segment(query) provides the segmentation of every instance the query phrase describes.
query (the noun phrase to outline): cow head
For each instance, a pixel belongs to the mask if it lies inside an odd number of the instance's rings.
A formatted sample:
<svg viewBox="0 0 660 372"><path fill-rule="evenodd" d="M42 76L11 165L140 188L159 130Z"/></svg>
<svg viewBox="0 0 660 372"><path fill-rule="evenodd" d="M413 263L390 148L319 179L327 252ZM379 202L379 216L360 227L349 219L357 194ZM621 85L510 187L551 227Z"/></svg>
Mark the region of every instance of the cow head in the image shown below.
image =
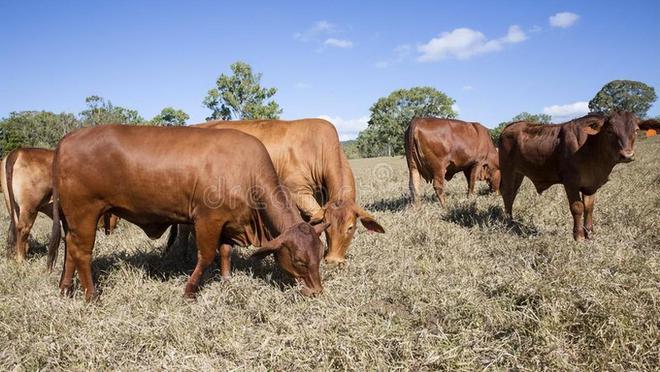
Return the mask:
<svg viewBox="0 0 660 372"><path fill-rule="evenodd" d="M323 249L319 236L329 225L324 223L313 226L307 223L303 222L291 227L282 233L276 238L266 243L251 256L257 258L264 258L270 254L274 254L275 260L281 267L298 281L303 282L302 294L310 296L322 293L323 289L319 270Z"/></svg>
<svg viewBox="0 0 660 372"><path fill-rule="evenodd" d="M605 148L609 153L610 157L617 162L630 162L634 160L635 150L634 144L638 128L639 120L633 113L621 111L614 111L605 119L599 119L587 120L582 123L582 130L589 135L598 135L601 142L605 144Z"/></svg>
<svg viewBox="0 0 660 372"><path fill-rule="evenodd" d="M339 200L327 203L324 207L311 217L310 222L311 224L322 222L330 224L326 236L328 249L325 258L326 263L331 264L342 264L345 260L346 251L355 233L357 220L360 220L361 224L370 231L384 233L384 229L375 219L375 218L351 200Z"/></svg>
<svg viewBox="0 0 660 372"><path fill-rule="evenodd" d="M489 153L487 158L483 165L482 173L483 177L488 183L490 187L490 191L495 193L499 192L501 177L499 165L499 155L497 149L493 147Z"/></svg>

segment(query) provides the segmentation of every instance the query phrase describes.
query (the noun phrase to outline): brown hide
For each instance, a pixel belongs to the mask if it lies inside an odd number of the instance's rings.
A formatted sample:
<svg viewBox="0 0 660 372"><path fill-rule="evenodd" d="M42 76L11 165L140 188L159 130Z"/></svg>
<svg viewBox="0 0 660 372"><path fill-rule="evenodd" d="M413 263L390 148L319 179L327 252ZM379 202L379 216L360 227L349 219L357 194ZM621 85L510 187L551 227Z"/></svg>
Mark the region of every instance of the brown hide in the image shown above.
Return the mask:
<svg viewBox="0 0 660 372"><path fill-rule="evenodd" d="M200 278L219 250L223 259L223 276L228 276L230 246L235 244L261 247L257 254L261 256L272 253L285 271L305 283L303 293L313 294L322 292L319 268L322 246L318 236L325 225L315 228L304 222L290 200L289 194L280 184L268 154L261 143L253 137L233 130L212 131L196 128L109 125L82 129L67 135L59 144L53 165L55 212L61 211L67 227L65 241L67 249L64 270L60 283L63 292L70 292L74 271L78 272L88 300L96 295L90 269L96 222L103 212L110 212L142 228L149 237L157 239L171 224L194 224L198 250L197 265L186 286L185 295L191 297L197 292ZM59 231L59 216L55 213L53 231ZM49 257L53 258L57 248L56 244L49 249Z"/></svg>
<svg viewBox="0 0 660 372"><path fill-rule="evenodd" d="M9 153L2 162L2 174L0 178L4 195L5 205L10 216L10 224L8 233L7 250L8 255L14 252L19 263L25 259L29 249L28 238L38 212L43 213L52 218L52 204L51 200L52 190L52 163L55 151L39 148L19 148ZM107 216L107 222L99 220L99 225L105 229L106 234L110 234L116 226L118 220L116 216Z"/></svg>
<svg viewBox="0 0 660 372"><path fill-rule="evenodd" d="M325 259L329 263L344 263L347 249L354 235L358 218L368 230L383 233L383 229L374 218L356 203L355 181L349 164L341 148L335 127L324 119L303 119L293 121L271 120L229 121L213 121L196 125L195 127L218 129L235 129L254 136L264 144L272 160L280 180L289 190L295 203L305 219L313 223L325 222L330 225L326 232L328 247Z"/></svg>
<svg viewBox="0 0 660 372"><path fill-rule="evenodd" d="M428 182L432 182L440 202L444 207L445 203L444 190L444 180L450 180L457 172L463 172L468 182L468 196L473 192L476 181L480 179L489 181L492 191L497 191L499 187L499 159L494 145L486 128L479 123L467 122L451 119L425 118L417 118L411 122L405 133L405 150L409 173L409 181L412 200L415 205L419 203L419 188L420 176Z"/></svg>
<svg viewBox="0 0 660 372"><path fill-rule="evenodd" d="M639 121L634 114L626 112L615 112L610 115L592 114L562 124L552 125L536 124L523 121L509 124L502 132L500 139L499 152L502 177L501 190L506 212L511 217L513 202L524 176L531 180L539 193L556 184L562 184L565 188L574 222L573 235L576 240L591 238L593 227L592 217L596 191L606 183L613 167L618 163L632 161L634 157L634 143Z"/></svg>

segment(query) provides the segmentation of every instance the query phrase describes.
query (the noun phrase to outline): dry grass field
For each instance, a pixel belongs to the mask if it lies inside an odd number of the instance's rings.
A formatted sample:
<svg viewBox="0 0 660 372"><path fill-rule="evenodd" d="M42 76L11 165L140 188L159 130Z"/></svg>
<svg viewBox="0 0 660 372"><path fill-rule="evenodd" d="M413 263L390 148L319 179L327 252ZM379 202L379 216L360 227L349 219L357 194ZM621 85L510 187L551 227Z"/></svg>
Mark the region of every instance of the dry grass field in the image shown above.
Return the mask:
<svg viewBox="0 0 660 372"><path fill-rule="evenodd" d="M162 254L165 238L151 242L141 231L123 221L113 237L97 236L94 266L101 295L99 303L87 305L78 291L74 299L60 297L57 288L61 256L56 273L45 273L45 249L51 221L40 216L33 232L33 254L24 266L0 257L0 370L86 370L90 369L163 370L239 369L244 370L502 370L659 370L660 363L660 137L638 141L638 160L615 167L610 180L597 194L595 217L596 240L577 244L571 238L571 219L563 189L556 185L539 197L527 179L515 203L513 223L503 218L501 197L486 194L486 184L479 185L481 196L465 197L466 182L461 174L448 183L447 208L441 209L429 185L425 187L426 199L420 209L407 208L407 170L402 157L353 160L361 203L376 215L388 233L368 235L361 227L350 249L345 268L323 268L325 294L315 298L302 298L290 280L278 270L271 258L257 264L247 259L250 249L235 250L232 280L220 281L216 266L210 271L196 303L182 299L184 284L194 265L193 255ZM1 241L6 237L7 215L2 206Z"/></svg>

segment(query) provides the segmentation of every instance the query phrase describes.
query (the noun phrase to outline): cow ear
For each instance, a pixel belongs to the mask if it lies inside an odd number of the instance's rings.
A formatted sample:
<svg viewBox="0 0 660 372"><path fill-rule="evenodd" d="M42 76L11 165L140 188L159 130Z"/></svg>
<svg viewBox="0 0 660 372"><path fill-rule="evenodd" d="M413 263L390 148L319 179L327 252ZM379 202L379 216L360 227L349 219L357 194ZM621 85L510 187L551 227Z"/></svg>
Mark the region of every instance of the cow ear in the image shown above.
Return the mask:
<svg viewBox="0 0 660 372"><path fill-rule="evenodd" d="M279 237L267 242L251 254L251 258L256 259L263 259L269 255L277 252L282 246L281 240Z"/></svg>
<svg viewBox="0 0 660 372"><path fill-rule="evenodd" d="M599 133L603 126L605 122L605 120L601 119L596 119L594 120L588 120L582 123L581 125L583 132L584 132L589 135L594 135Z"/></svg>
<svg viewBox="0 0 660 372"><path fill-rule="evenodd" d="M313 226L314 230L317 235L321 235L330 225L329 223L322 222L324 223L320 223Z"/></svg>
<svg viewBox="0 0 660 372"><path fill-rule="evenodd" d="M325 216L325 208L319 208L315 213L314 212L310 218L309 223L313 225L316 224L317 224L323 221Z"/></svg>
<svg viewBox="0 0 660 372"><path fill-rule="evenodd" d="M367 212L362 208L356 205L355 209L358 217L363 226L369 231L381 233L385 233L385 231L381 225L376 221L374 217Z"/></svg>

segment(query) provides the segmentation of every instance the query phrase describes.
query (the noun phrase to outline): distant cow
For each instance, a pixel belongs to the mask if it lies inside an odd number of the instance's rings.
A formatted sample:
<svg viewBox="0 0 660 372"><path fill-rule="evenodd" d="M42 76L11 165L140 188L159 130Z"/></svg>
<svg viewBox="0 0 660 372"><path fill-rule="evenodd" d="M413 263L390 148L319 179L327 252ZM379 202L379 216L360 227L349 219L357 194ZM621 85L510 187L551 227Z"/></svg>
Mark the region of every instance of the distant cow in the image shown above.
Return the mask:
<svg viewBox="0 0 660 372"><path fill-rule="evenodd" d="M232 244L261 247L252 256L263 257L271 253L282 268L304 284L303 294L314 294L322 292L319 264L323 247L318 236L328 226L322 223L314 227L304 222L292 202L286 189L281 186L267 151L256 138L233 130L212 131L195 128L109 125L78 130L66 136L59 144L53 165L54 193L54 214L53 235L60 234L60 210L65 224L66 260L59 286L64 293L70 293L74 271L77 270L88 301L95 296L91 267L92 250L94 245L96 220L105 212L111 212L142 228L150 238L159 238L171 224L194 224L198 251L196 268L186 284L185 295L192 298L198 290L199 281L219 249L222 277L229 277ZM58 243L49 246L49 265L57 253Z"/></svg>
<svg viewBox="0 0 660 372"><path fill-rule="evenodd" d="M51 200L52 190L52 163L55 151L38 148L20 148L12 151L3 160L0 169L0 181L4 195L4 199L10 219L7 246L7 255L14 251L17 261L21 262L26 258L28 247L28 237L39 211L52 218L52 204ZM106 234L110 234L117 224L117 216L106 215L102 222Z"/></svg>
<svg viewBox="0 0 660 372"><path fill-rule="evenodd" d="M241 121L212 121L194 126L197 127L215 129L235 129L256 137L263 143L269 153L281 182L288 188L296 205L304 217L312 223L325 222L331 224L326 233L328 248L325 259L328 263L340 264L344 262L347 249L355 233L357 219L370 231L384 233L384 230L374 217L356 203L356 194L354 177L347 159L341 148L335 127L324 119L303 119L291 121L271 120Z"/></svg>
<svg viewBox="0 0 660 372"><path fill-rule="evenodd" d="M593 211L596 191L607 182L611 171L616 164L634 160L634 144L639 121L634 114L627 112L615 112L608 116L601 114L591 114L562 124L552 125L536 124L524 121L510 123L501 133L499 151L502 176L501 190L506 212L511 217L513 202L525 175L533 182L539 194L554 184L564 184L574 222L573 235L575 240L591 239L593 232Z"/></svg>
<svg viewBox="0 0 660 372"><path fill-rule="evenodd" d="M450 180L457 172L463 172L468 182L468 195L474 192L476 180L487 180L491 187L491 191L498 192L500 180L499 167L499 157L487 129L478 123L449 119L427 118L417 118L411 122L405 133L405 150L409 173L409 185L412 199L415 204L419 203L419 189L420 175L425 180L432 183L441 205L445 207L444 186L444 180Z"/></svg>

